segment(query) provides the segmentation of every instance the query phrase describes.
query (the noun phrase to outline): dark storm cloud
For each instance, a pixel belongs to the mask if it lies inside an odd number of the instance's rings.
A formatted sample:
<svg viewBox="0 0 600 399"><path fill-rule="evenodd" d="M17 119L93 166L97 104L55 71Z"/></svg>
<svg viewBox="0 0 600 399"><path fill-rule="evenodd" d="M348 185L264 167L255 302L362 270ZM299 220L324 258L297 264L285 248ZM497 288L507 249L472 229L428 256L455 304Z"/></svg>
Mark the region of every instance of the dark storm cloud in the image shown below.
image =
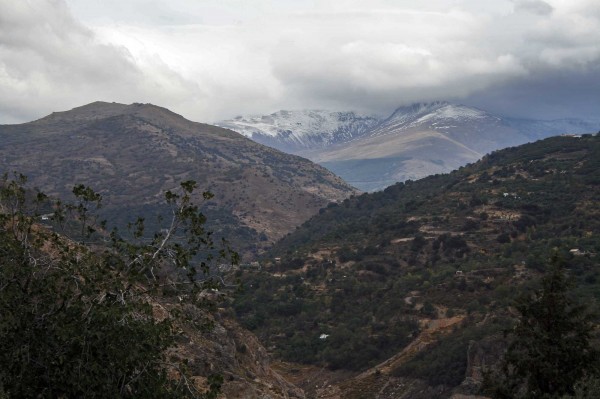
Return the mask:
<svg viewBox="0 0 600 399"><path fill-rule="evenodd" d="M513 81L496 87L491 87L465 99L463 102L505 115L526 118L555 119L569 117L591 118L600 120L600 66L596 66L577 73L567 73L563 71L554 71L520 80Z"/></svg>

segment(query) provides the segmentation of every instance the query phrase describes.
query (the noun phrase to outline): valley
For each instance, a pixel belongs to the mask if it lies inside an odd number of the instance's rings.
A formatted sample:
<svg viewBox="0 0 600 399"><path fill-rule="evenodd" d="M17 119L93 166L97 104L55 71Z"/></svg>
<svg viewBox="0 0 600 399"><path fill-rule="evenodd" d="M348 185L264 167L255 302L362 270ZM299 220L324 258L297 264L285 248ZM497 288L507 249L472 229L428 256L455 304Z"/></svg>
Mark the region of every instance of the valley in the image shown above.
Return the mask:
<svg viewBox="0 0 600 399"><path fill-rule="evenodd" d="M201 188L216 195L194 194L208 231L215 231L215 240L226 236L243 257L240 265L212 262L208 268L210 287L202 290L202 306L178 304L186 296L166 288L151 303L158 320L173 320L179 333L168 354L172 362L184 365L198 390L209 390L215 375L223 379L219 386L222 397L311 398L333 399L460 398L487 397L484 374L498 369L508 343L503 333L516 324L515 299L535 289L552 264L551 257L558 256L575 284L573 294L594 306L600 297L598 261L600 136L589 134L554 137L493 152L493 133L466 147L469 135L440 133L436 118L429 116L429 108L410 108L418 115L406 120L406 109L362 138L350 137L348 142L361 143L363 154L372 155L374 164L345 160L349 174L356 167L366 176L387 169L390 183L398 178L396 166L417 161L405 153L441 160L422 170L428 177L392 184L383 190L361 194L335 175L305 159L258 144L229 130L191 122L165 109L145 104L94 103L28 123L0 126L5 145L0 151L5 170L27 171L30 184L47 192L52 199L68 197L75 182L100 188L103 204L100 215L118 224L135 214L151 219L169 209L162 204L161 193L190 178ZM321 142L325 166L352 155L352 147ZM445 174L442 158L450 152L458 160L452 172ZM109 235L100 229L93 252L100 255ZM439 103L437 112L454 119L458 109ZM159 221L147 223L148 231L166 234ZM183 277L170 271L156 275L166 281ZM462 114L478 119L489 115L462 110ZM427 132L415 125L431 119ZM171 379L181 378L182 371L170 371ZM528 139L515 134L515 142ZM402 124L403 134L394 133ZM469 163L486 152L481 160Z"/></svg>
<svg viewBox="0 0 600 399"><path fill-rule="evenodd" d="M599 399L600 393L600 0L271 1L207 0L0 0L0 399Z"/></svg>

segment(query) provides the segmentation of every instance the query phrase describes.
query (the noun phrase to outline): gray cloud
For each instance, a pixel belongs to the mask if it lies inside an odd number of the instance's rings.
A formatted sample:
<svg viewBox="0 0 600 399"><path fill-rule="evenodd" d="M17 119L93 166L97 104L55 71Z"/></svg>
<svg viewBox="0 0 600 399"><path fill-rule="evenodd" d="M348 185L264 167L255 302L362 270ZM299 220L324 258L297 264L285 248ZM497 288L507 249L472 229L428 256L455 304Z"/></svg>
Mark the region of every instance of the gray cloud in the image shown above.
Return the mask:
<svg viewBox="0 0 600 399"><path fill-rule="evenodd" d="M327 18L315 22L311 17L311 30L305 32L300 43L295 40L294 32L286 38L286 31L282 32L280 41L273 51L272 65L274 74L295 97L305 98L311 96L320 101L351 104L354 108L370 108L379 109L396 105L400 102L408 102L448 98L461 97L486 87L491 83L528 73L519 59L505 50L481 52L477 38L484 26L474 16L460 12L439 13L435 12L395 12L380 11L358 13Z"/></svg>
<svg viewBox="0 0 600 399"><path fill-rule="evenodd" d="M553 7L549 4L544 1L540 0L515 0L515 6L517 10L522 10L530 12L541 15L548 15L552 13Z"/></svg>
<svg viewBox="0 0 600 399"><path fill-rule="evenodd" d="M283 108L306 108L359 109L385 113L401 104L438 99L472 102L507 113L520 113L527 108L540 115L581 115L600 106L597 88L600 53L600 7L596 0L501 0L493 3L470 0L438 0L419 3L402 0L334 0L327 2L257 0L251 4L237 0L174 1L136 0L127 3L114 0L82 0L66 2L59 0L19 1L0 0L0 122L24 121L49 112L77 106L95 100L152 102L168 107L192 119L209 121L244 113L264 113Z"/></svg>

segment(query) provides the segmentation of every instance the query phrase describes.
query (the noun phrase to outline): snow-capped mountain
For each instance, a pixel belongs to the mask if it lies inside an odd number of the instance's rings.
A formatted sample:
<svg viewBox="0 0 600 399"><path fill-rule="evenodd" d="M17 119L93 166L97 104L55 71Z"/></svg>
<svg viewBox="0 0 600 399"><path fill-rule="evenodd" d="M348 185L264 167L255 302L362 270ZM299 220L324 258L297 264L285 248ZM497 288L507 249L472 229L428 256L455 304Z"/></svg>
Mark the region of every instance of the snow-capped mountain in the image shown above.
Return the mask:
<svg viewBox="0 0 600 399"><path fill-rule="evenodd" d="M312 110L290 111L283 110L269 115L259 116L238 117L217 123L218 126L233 130L260 143L288 152L294 153L302 150L327 147L334 144L348 142L364 134L381 121L373 115L363 115L353 112L335 112L320 110Z"/></svg>
<svg viewBox="0 0 600 399"><path fill-rule="evenodd" d="M528 141L528 137L522 132L506 123L504 119L500 117L479 109L462 105L456 105L445 102L434 102L432 103L420 103L398 108L392 115L367 134L372 137L376 136L406 134L417 131L424 132L437 132L449 139L467 146L476 152L483 154L499 148L520 144Z"/></svg>
<svg viewBox="0 0 600 399"><path fill-rule="evenodd" d="M599 121L586 121L575 119L543 120L511 119L492 114L477 108L440 101L428 103L420 103L398 108L386 119L349 112L309 111L281 111L266 116L240 117L217 124L241 133L260 143L308 158L326 167L356 187L364 191L378 190L399 181L421 178L431 174L448 172L463 165L477 160L487 153L494 150L517 145L558 134L596 132L600 126Z"/></svg>

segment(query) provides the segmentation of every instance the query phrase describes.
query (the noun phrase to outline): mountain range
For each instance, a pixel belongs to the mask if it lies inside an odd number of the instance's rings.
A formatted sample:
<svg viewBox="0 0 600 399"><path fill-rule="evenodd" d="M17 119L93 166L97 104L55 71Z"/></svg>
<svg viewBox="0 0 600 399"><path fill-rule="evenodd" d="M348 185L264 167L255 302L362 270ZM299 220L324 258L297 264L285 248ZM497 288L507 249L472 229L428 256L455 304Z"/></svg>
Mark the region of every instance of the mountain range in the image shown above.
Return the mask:
<svg viewBox="0 0 600 399"><path fill-rule="evenodd" d="M600 134L550 138L497 151L496 145L513 145L555 132L595 131L593 123L575 120L544 121L504 119L473 108L445 103L417 104L399 109L386 120L352 113L301 112L307 119L298 120L291 111L284 117L288 132L280 137L277 129L268 130L273 143L287 141L300 153L316 153L335 165L338 159L353 156L353 146L360 143L358 157L345 159L347 171L387 170L411 164L448 167L445 156L471 163L471 155L484 157L453 172L394 184L378 192L361 194L326 169L306 159L262 145L230 130L190 121L166 109L149 104L122 104L97 102L19 125L0 125L0 165L5 172L17 171L28 175L30 184L67 201L75 183L87 184L103 195L103 216L121 227L141 215L149 222L167 209L161 206L164 192L178 187L179 182L192 179L216 196L201 203L211 231L230 240L246 258L260 261L222 272L227 281L240 281L242 285L203 293L219 299L208 333L194 325L183 325L177 353L201 383L215 373L224 377L222 392L226 397L317 398L329 399L466 398L481 394L482 371L496 366L508 343L503 333L515 324L514 297L535 288L556 254L565 261L565 270L575 283L570 293L595 306L600 295L600 275L597 255L600 251ZM329 133L317 135L313 122ZM307 128L291 130L293 124Z"/></svg>
<svg viewBox="0 0 600 399"><path fill-rule="evenodd" d="M99 191L103 198L102 216L122 227L140 215L150 224L165 210L162 206L165 191L174 189L184 180L195 180L200 189L210 191L215 195L211 200L203 202L203 212L208 216L209 228L219 237L227 237L242 254L250 257L290 231L331 201L340 201L354 193L354 189L326 169L298 156L290 155L252 141L235 132L210 125L192 122L164 108L148 104L125 104L96 102L64 112L57 112L35 121L17 125L0 125L0 169L9 173L16 171L28 176L30 183L50 195L68 200L74 184L85 184ZM161 227L157 224L148 226L153 231Z"/></svg>
<svg viewBox="0 0 600 399"><path fill-rule="evenodd" d="M472 107L439 101L428 103L420 103L398 108L387 118L350 112L306 111L280 111L266 116L240 117L218 123L218 125L238 132L256 141L290 153L305 157L324 166L354 186L363 191L375 191L400 181L413 180L437 173L445 173L477 160L490 151L521 144L557 134L596 132L600 125L597 121L572 119L542 120L519 119L503 117Z"/></svg>

